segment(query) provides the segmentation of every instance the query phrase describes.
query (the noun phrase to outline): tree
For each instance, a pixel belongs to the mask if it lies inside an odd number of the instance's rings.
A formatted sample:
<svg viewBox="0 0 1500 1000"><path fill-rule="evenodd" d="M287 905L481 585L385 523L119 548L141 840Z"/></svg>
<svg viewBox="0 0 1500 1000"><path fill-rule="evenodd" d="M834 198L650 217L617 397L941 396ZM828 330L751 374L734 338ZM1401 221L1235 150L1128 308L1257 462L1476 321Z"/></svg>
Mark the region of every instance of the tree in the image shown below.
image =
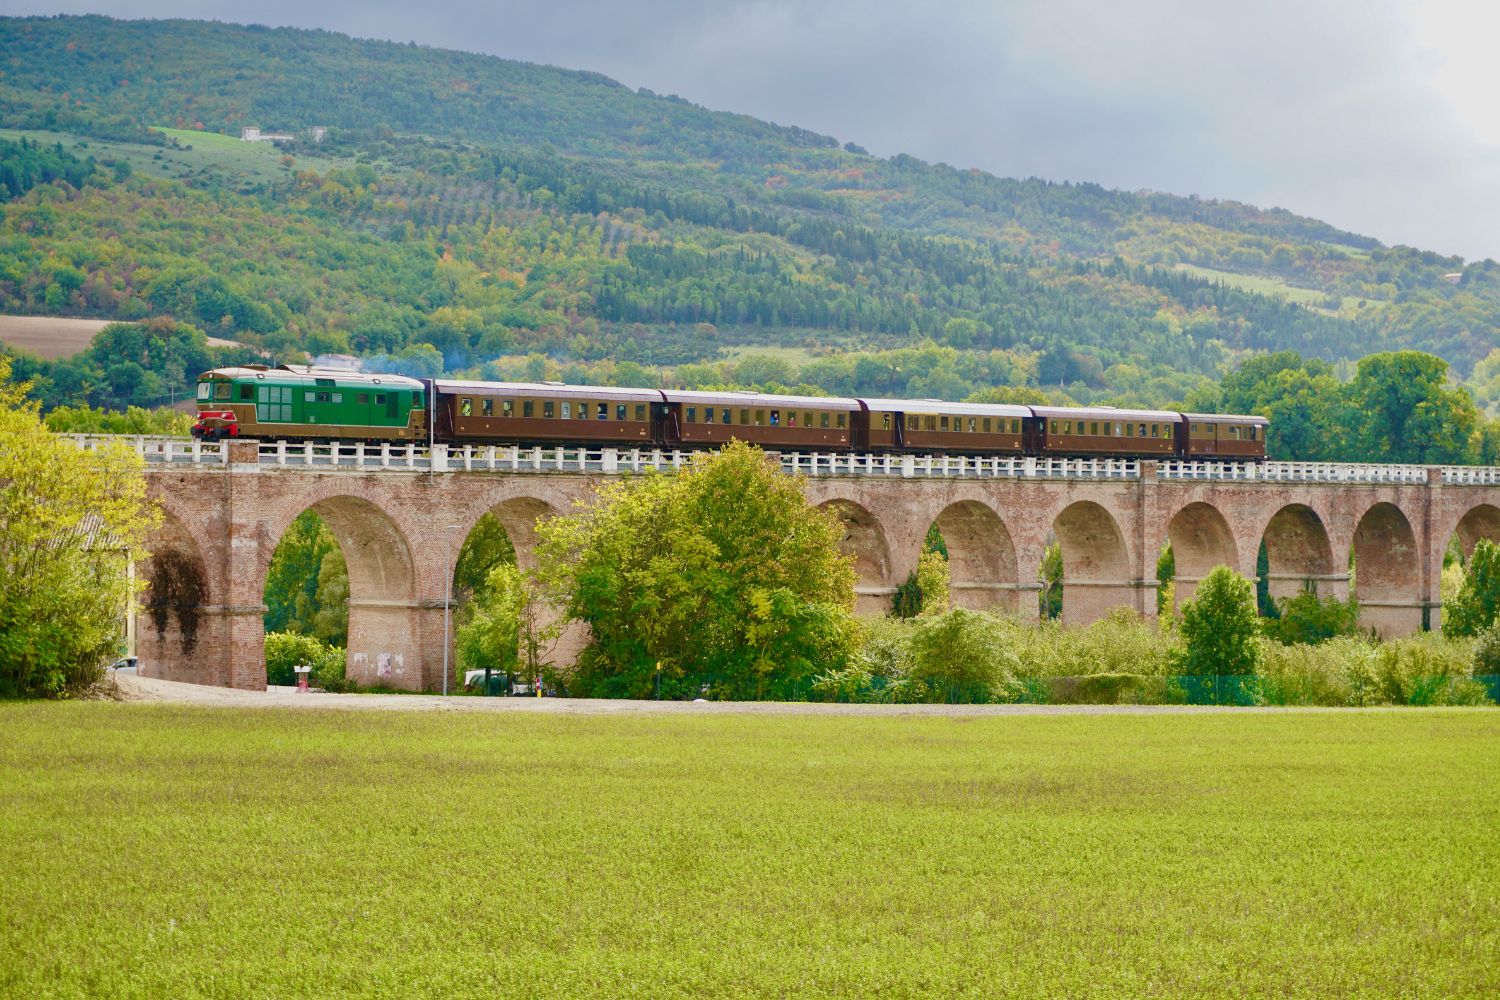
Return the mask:
<svg viewBox="0 0 1500 1000"><path fill-rule="evenodd" d="M493 513L486 512L478 521L465 540L456 560L453 585L453 596L456 603L465 605L482 590L494 570L502 564L516 562L514 548L503 525Z"/></svg>
<svg viewBox="0 0 1500 1000"><path fill-rule="evenodd" d="M0 355L0 696L59 696L81 689L99 678L104 663L121 652L126 611L135 594L127 572L128 562L145 558L144 542L161 515L147 499L141 459L123 446L85 452L46 430L35 404L24 401L29 385L10 382L10 359Z"/></svg>
<svg viewBox="0 0 1500 1000"><path fill-rule="evenodd" d="M1039 612L1042 620L1052 620L1061 617L1063 597L1063 564L1060 544L1054 541L1046 546L1039 572L1039 580L1042 586L1039 595Z"/></svg>
<svg viewBox="0 0 1500 1000"><path fill-rule="evenodd" d="M524 613L532 595L528 582L515 564L502 562L493 567L467 607L466 619L455 632L456 655L461 670L489 668L502 673L516 672L521 663L520 644Z"/></svg>
<svg viewBox="0 0 1500 1000"><path fill-rule="evenodd" d="M1214 567L1199 585L1194 599L1183 606L1181 630L1184 648L1178 659L1178 671L1183 674L1200 676L1253 674L1260 660L1261 652L1257 639L1259 630L1253 587L1250 582L1226 566Z"/></svg>
<svg viewBox="0 0 1500 1000"><path fill-rule="evenodd" d="M1442 632L1449 638L1476 635L1493 624L1500 609L1500 547L1486 539L1480 539L1470 557L1459 593L1443 610Z"/></svg>
<svg viewBox="0 0 1500 1000"><path fill-rule="evenodd" d="M546 520L538 526L541 579L568 617L588 624L592 636L569 682L575 693L630 697L695 695L707 684L716 696L741 698L790 697L802 691L815 674L838 668L853 650L853 561L838 551L843 529L835 514L809 505L801 478L787 476L759 449L736 442L720 452L699 454L677 474L656 474L610 483L574 515Z"/></svg>
<svg viewBox="0 0 1500 1000"><path fill-rule="evenodd" d="M274 551L266 579L264 628L268 632L289 632L315 637L334 646L347 645L349 583L346 564L336 538L317 514L309 509L292 522Z"/></svg>
<svg viewBox="0 0 1500 1000"><path fill-rule="evenodd" d="M1349 388L1350 399L1363 418L1357 440L1361 453L1370 456L1369 460L1414 464L1466 462L1471 459L1470 440L1478 425L1478 411L1466 390L1446 386L1448 363L1435 356L1413 350L1370 355L1359 361L1357 373Z"/></svg>

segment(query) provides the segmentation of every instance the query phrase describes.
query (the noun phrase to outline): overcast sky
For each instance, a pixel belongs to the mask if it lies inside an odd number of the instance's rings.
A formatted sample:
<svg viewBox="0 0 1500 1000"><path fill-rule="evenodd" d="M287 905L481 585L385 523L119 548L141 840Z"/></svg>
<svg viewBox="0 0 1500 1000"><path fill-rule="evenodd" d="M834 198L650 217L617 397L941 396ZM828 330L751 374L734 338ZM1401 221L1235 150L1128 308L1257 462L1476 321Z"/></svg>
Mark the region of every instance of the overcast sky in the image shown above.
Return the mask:
<svg viewBox="0 0 1500 1000"><path fill-rule="evenodd" d="M911 3L907 0L422 0L94 0L84 4L0 1L4 13L96 12L121 17L191 17L328 29L599 71L627 84L852 140L883 156L899 152L1000 174L1079 180L1276 205L1381 239L1474 258L1500 257L1500 3L1453 0L1132 0L1039 0Z"/></svg>

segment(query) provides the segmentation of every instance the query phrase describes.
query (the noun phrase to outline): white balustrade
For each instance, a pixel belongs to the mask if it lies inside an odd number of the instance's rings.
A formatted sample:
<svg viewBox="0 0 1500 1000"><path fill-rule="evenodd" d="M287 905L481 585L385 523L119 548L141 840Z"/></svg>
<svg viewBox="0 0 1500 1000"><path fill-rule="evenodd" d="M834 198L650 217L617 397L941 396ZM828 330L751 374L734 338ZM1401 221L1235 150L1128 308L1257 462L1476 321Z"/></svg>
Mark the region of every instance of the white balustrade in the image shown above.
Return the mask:
<svg viewBox="0 0 1500 1000"><path fill-rule="evenodd" d="M681 450L482 445L433 445L351 442L316 442L259 441L259 464L273 468L331 468L363 471L426 472L640 473L648 469L677 470L689 462L695 453ZM776 455L784 472L815 477L971 478L986 479L1138 480L1142 472L1140 459L925 454L784 452ZM1386 485L1427 485L1430 473L1427 466L1363 463L1263 462L1219 462L1167 459L1156 462L1156 478L1166 481L1245 482ZM119 444L131 448L150 466L226 466L232 441L211 442L162 436L61 434L84 450ZM1442 466L1437 477L1441 484L1459 486L1500 486L1500 467Z"/></svg>

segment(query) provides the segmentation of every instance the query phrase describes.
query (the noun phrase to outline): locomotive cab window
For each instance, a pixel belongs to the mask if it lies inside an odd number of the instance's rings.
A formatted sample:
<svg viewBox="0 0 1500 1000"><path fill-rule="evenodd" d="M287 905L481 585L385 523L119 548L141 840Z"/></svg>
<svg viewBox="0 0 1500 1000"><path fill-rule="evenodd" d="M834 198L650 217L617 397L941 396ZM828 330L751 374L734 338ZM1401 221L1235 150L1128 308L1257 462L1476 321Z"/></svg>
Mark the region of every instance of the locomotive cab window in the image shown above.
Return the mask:
<svg viewBox="0 0 1500 1000"><path fill-rule="evenodd" d="M228 401L231 397L231 386L229 382L225 381L221 381L213 383L213 398L216 400L221 400Z"/></svg>
<svg viewBox="0 0 1500 1000"><path fill-rule="evenodd" d="M206 400L210 399L212 391L212 383L206 382L199 382L197 388L197 400Z"/></svg>
<svg viewBox="0 0 1500 1000"><path fill-rule="evenodd" d="M356 400L358 405L369 405L369 393L365 392L357 393L357 398Z"/></svg>
<svg viewBox="0 0 1500 1000"><path fill-rule="evenodd" d="M254 398L254 386L248 383L239 385L239 401L252 401Z"/></svg>
<svg viewBox="0 0 1500 1000"><path fill-rule="evenodd" d="M423 409L425 404L422 390L414 390L412 394L412 409ZM365 400L362 398L359 400L362 404ZM366 394L358 394L363 397Z"/></svg>

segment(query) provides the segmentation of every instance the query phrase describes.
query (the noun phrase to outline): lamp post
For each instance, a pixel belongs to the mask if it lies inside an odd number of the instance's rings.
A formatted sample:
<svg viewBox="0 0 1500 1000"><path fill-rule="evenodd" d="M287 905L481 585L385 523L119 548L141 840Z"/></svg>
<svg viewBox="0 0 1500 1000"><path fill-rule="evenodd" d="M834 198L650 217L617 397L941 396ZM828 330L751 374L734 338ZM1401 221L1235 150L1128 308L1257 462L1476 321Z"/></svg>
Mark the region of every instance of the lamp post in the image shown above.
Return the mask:
<svg viewBox="0 0 1500 1000"><path fill-rule="evenodd" d="M443 662L442 692L445 697L448 693L450 616L452 585L452 578L456 568L457 551L450 549L453 553L446 567L445 582ZM444 531L453 531L462 529L460 525L449 525L444 527Z"/></svg>

